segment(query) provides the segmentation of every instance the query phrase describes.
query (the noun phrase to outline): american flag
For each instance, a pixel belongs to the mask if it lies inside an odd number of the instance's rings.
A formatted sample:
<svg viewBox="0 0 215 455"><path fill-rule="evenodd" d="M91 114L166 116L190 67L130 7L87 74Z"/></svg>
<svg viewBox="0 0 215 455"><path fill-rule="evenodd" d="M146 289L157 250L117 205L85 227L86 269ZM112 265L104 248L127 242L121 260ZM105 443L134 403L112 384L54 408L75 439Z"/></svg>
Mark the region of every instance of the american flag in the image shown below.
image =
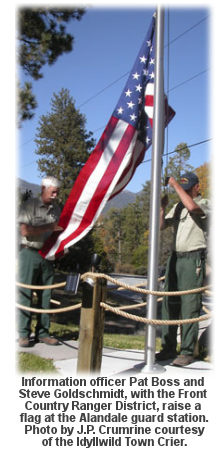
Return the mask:
<svg viewBox="0 0 215 455"><path fill-rule="evenodd" d="M66 253L69 247L76 243L91 230L102 211L107 201L123 190L131 179L138 165L143 161L146 151L150 146L152 142L154 87L155 47L155 16L154 14L149 29L123 91L108 123L97 145L91 154L76 180L61 214L59 224L64 230L60 232L53 232L39 252L46 259L52 260ZM176 114L168 105L165 99L166 126Z"/></svg>

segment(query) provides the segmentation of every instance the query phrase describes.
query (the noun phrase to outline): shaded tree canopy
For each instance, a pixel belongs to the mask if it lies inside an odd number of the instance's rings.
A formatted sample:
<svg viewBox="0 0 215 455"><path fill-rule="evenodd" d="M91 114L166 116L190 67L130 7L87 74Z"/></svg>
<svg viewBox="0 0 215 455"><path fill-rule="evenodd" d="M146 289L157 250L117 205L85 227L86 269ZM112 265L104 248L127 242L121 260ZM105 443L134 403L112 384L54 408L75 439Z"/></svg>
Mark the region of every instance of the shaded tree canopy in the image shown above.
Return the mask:
<svg viewBox="0 0 215 455"><path fill-rule="evenodd" d="M169 202L169 208L178 201L178 196L174 189L169 186L165 187L164 185L165 177L170 176L174 177L176 181L180 182L180 178L182 174L189 171L193 171L193 167L188 162L190 158L190 150L188 147L187 143L182 142L177 145L175 149L175 152L173 156L169 157L168 162L164 170L163 187L164 193L168 192Z"/></svg>
<svg viewBox="0 0 215 455"><path fill-rule="evenodd" d="M69 90L62 88L58 94L54 93L51 102L51 111L46 115L41 115L35 141L37 145L36 154L42 157L38 161L38 167L42 175L52 175L59 179L61 183L60 196L63 203L64 203L69 194L74 183L83 166L87 160L91 151L95 144L91 131L88 133L85 128L86 121L85 116L80 113L75 107L73 99L70 95Z"/></svg>
<svg viewBox="0 0 215 455"><path fill-rule="evenodd" d="M101 216L97 224L94 229L92 234L94 242L95 251L101 254L102 250L106 255L102 258L102 265L108 265L109 269L114 266L116 272L120 271L132 273L137 272L143 272L147 267L148 240L149 226L150 189L150 181L147 181L143 187L141 194L137 196L136 201L127 205L121 209L111 208L105 216Z"/></svg>
<svg viewBox="0 0 215 455"><path fill-rule="evenodd" d="M192 171L193 167L187 163L190 157L190 150L188 147L187 143L181 142L183 143L179 143L175 149L175 153L173 156L169 157L167 166L165 167L164 174L166 176L170 176L174 177L178 182L180 179L181 174L185 172Z"/></svg>
<svg viewBox="0 0 215 455"><path fill-rule="evenodd" d="M42 69L45 64L52 65L61 54L71 52L73 48L74 37L66 32L66 24L72 19L80 20L85 12L83 8L74 8L62 9L34 7L35 8L20 8L18 12L18 27L17 38L19 43L18 48L18 61L25 74L35 80L43 78ZM32 92L32 84L28 82L22 87L18 83L18 103L19 127L24 120L32 118L37 105L35 96Z"/></svg>

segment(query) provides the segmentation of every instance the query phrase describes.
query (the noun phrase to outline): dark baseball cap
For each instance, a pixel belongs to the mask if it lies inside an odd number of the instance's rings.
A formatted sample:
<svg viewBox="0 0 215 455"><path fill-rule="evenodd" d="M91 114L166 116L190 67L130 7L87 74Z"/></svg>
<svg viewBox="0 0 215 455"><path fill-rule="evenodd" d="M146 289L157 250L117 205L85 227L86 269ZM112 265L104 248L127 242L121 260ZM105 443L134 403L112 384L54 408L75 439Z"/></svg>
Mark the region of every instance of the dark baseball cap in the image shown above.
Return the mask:
<svg viewBox="0 0 215 455"><path fill-rule="evenodd" d="M189 190L191 188L195 185L199 183L199 179L198 179L197 175L191 172L188 172L184 174L180 177L180 184L185 191Z"/></svg>

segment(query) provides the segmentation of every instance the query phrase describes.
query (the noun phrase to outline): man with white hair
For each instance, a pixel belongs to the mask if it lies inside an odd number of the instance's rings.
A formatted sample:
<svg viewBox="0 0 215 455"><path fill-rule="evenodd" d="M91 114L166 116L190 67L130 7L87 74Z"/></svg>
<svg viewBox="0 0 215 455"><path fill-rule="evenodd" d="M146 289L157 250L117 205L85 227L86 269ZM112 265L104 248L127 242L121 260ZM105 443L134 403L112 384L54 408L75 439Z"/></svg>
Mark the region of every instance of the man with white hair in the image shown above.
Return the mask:
<svg viewBox="0 0 215 455"><path fill-rule="evenodd" d="M44 177L41 183L41 196L29 199L26 203L21 206L18 222L20 223L21 241L21 248L19 254L19 281L24 284L33 285L49 286L53 284L54 276L54 271L53 264L49 261L43 258L38 252L52 232L62 230L58 223L61 211L60 207L56 202L60 186L59 181L53 177ZM36 340L53 346L59 344L57 340L50 337L49 333L50 319L48 314L44 313L39 313L37 319L37 324L35 332L35 336ZM19 345L22 347L30 347L31 321L31 312L23 310L19 310ZM46 289L37 291L39 308L46 310L50 308L51 289ZM20 304L30 308L32 301L33 290L25 288L20 288Z"/></svg>

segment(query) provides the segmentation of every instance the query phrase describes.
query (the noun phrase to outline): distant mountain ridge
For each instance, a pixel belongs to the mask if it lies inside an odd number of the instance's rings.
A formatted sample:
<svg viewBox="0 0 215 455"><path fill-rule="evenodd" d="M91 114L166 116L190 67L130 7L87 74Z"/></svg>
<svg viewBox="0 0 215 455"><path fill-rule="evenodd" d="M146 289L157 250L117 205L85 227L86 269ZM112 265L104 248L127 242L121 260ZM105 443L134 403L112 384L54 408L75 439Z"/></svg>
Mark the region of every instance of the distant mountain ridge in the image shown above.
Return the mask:
<svg viewBox="0 0 215 455"><path fill-rule="evenodd" d="M126 206L131 203L134 203L136 199L136 198L139 193L135 193L125 190L123 191L114 197L114 198L107 202L102 212L103 215L107 213L111 208L115 208L120 209Z"/></svg>
<svg viewBox="0 0 215 455"><path fill-rule="evenodd" d="M19 178L17 178L17 188L19 188L23 194L26 190L31 190L33 195L33 197L37 197L38 193L39 195L41 191L41 189L40 185L34 184L26 181Z"/></svg>
<svg viewBox="0 0 215 455"><path fill-rule="evenodd" d="M107 213L111 208L116 208L120 209L126 206L131 203L135 203L136 197L141 193L135 193L125 190L119 194L109 201L107 203L104 208L102 212L103 215ZM40 193L41 189L40 185L28 182L19 178L17 178L17 188L20 188L20 190L23 194L26 190L31 190L33 195L33 197L37 197Z"/></svg>

